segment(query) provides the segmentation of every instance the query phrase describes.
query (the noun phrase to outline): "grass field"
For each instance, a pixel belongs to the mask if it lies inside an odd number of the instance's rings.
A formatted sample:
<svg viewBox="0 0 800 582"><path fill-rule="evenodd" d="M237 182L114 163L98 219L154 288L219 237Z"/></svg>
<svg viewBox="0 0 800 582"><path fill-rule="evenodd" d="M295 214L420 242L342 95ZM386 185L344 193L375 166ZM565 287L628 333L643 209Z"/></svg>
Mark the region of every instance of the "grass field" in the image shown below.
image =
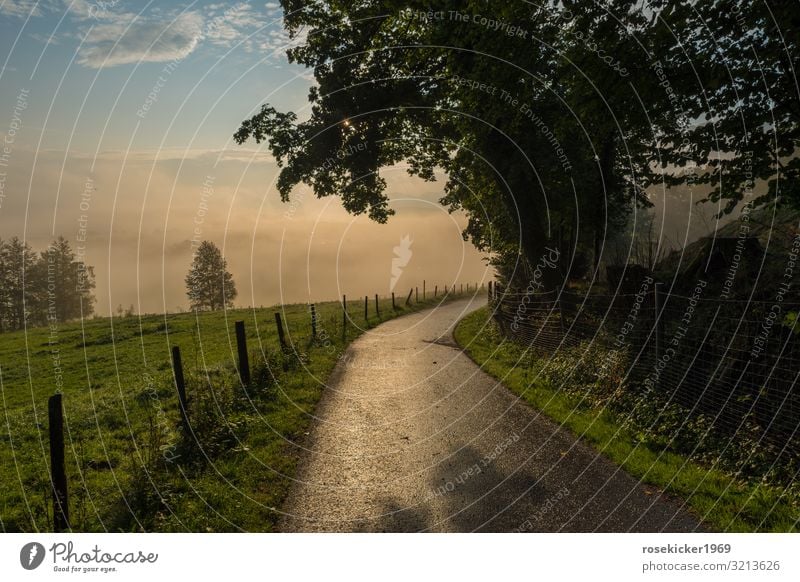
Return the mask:
<svg viewBox="0 0 800 582"><path fill-rule="evenodd" d="M0 335L0 525L3 531L50 531L53 525L49 473L47 398L57 390L63 392L67 467L70 492L71 525L74 531L273 531L294 473L300 449L326 381L348 342L381 321L442 302L442 296L403 307L404 298L397 298L398 309L393 311L390 299L380 300L381 320L375 316L374 299L370 299L368 325L364 321L363 300L347 302L352 323L343 339L341 303L318 303L318 340L311 339L310 314L306 305L228 311L94 319ZM192 434L181 428L169 353L172 345L180 346L186 376ZM235 320L245 320L253 380L243 387L236 372ZM282 311L289 341L297 355L279 350L274 312Z"/></svg>
<svg viewBox="0 0 800 582"><path fill-rule="evenodd" d="M573 432L641 481L655 486L686 501L688 508L712 530L740 532L759 531L793 532L799 530L800 500L796 484L786 490L764 483L745 482L725 473L670 451L653 439L649 439L629 429L622 420L603 407L592 405L591 401L559 389L542 376L543 362L520 345L503 339L492 320L488 320L488 308L482 308L463 319L454 331L456 339L474 361L530 404Z"/></svg>

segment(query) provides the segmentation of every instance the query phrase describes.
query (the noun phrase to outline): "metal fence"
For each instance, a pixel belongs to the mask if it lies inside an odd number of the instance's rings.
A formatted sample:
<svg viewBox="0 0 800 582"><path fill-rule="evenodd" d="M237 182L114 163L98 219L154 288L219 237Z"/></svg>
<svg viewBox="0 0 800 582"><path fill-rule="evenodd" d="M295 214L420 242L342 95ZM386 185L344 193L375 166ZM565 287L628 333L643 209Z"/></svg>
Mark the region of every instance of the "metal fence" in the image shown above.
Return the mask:
<svg viewBox="0 0 800 582"><path fill-rule="evenodd" d="M598 348L608 356L597 364L597 376L602 376L608 364L620 355L625 363L619 387L642 398L657 397L659 402L679 407L688 420L702 416L714 435L730 446L741 444L769 451L775 462L787 461L796 466L800 458L800 395L796 386L800 369L800 325L795 327L791 313L800 311L800 304L777 300L773 302L708 299L699 285L689 296L665 292L662 285L649 278L633 293L609 295L582 294L571 292L532 293L495 289L489 294L494 317L504 335L531 348L545 357L569 353L578 359Z"/></svg>

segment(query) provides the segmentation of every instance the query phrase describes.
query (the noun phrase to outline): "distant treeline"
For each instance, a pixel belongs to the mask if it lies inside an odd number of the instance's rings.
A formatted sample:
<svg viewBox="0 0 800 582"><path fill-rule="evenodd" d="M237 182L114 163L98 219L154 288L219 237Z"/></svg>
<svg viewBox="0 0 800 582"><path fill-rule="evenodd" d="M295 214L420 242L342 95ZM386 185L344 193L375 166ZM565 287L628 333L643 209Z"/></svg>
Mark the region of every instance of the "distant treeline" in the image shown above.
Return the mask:
<svg viewBox="0 0 800 582"><path fill-rule="evenodd" d="M93 267L87 266L73 251L68 241L59 236L42 252L36 252L25 242L14 237L6 241L0 239L0 331L16 330L35 325L51 325L93 313L95 299L92 292L95 286Z"/></svg>

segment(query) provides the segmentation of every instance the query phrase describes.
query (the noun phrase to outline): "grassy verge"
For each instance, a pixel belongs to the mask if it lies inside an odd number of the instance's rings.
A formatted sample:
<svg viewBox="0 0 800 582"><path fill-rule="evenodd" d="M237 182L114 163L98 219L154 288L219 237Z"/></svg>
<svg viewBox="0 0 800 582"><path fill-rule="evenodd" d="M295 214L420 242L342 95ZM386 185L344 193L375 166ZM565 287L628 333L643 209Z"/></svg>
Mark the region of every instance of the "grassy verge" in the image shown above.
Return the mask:
<svg viewBox="0 0 800 582"><path fill-rule="evenodd" d="M0 335L0 530L5 531L48 531L53 527L48 474L47 398L58 389L64 394L67 468L70 491L71 521L74 531L273 531L292 478L303 442L326 380L350 341L380 322L442 302L442 297L405 306L400 297L396 311L388 298L380 301L380 319L375 314L374 298L369 301L369 320L364 320L364 299L347 303L351 320L343 337L341 303L318 303L317 339L311 337L310 315L306 305L195 314L191 313L90 320ZM191 432L181 427L171 368L170 348L180 345L187 382ZM235 320L245 320L253 379L243 387L236 372ZM281 310L292 351L280 351L274 314Z"/></svg>
<svg viewBox="0 0 800 582"><path fill-rule="evenodd" d="M501 380L514 392L555 421L567 427L642 482L655 486L686 501L688 508L712 530L741 532L760 531L797 532L800 507L796 487L784 489L761 482L745 482L732 475L676 453L660 439L652 438L633 429L621 418L593 399L556 388L557 384L548 380L543 362L522 347L501 337L492 320L487 321L488 311L482 308L463 319L455 329L455 338L473 360L488 373Z"/></svg>

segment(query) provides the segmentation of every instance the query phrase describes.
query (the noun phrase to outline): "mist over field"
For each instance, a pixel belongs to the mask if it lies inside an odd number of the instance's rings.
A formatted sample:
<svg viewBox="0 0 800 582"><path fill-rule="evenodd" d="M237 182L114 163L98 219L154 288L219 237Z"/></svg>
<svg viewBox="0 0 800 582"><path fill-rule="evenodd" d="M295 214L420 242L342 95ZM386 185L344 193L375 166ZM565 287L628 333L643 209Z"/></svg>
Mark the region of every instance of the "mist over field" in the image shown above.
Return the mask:
<svg viewBox="0 0 800 582"><path fill-rule="evenodd" d="M222 248L239 289L238 306L329 300L345 295L358 296L391 293L393 249L405 235L411 238L411 257L397 281L395 291L401 296L427 279L432 287L489 280L485 256L460 236L466 220L460 213L449 214L438 202L442 182L428 183L408 177L403 167L385 170L397 214L385 224L378 224L363 216L353 217L343 209L338 198L319 199L308 189L297 188L290 202L281 202L273 184L276 166L269 157L259 152L230 149L222 151L107 152L94 156L17 150L6 183L7 196L0 211L0 231L3 237L25 237L35 250L42 250L56 235L63 235L95 270L97 281L97 313L103 315L133 304L136 312L153 313L187 308L184 279L192 258L193 241L209 239Z"/></svg>

